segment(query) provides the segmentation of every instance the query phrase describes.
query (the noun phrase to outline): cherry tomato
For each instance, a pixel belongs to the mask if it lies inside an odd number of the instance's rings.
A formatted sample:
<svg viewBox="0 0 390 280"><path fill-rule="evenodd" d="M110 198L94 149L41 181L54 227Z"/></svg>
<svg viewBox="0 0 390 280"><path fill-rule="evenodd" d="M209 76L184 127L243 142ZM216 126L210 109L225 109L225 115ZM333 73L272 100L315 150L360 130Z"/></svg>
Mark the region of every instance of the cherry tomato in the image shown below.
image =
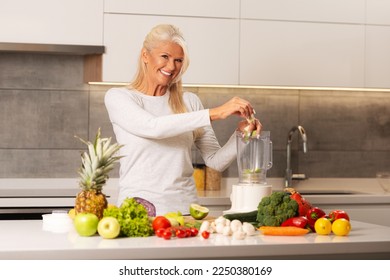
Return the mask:
<svg viewBox="0 0 390 280"><path fill-rule="evenodd" d="M192 228L190 228L192 238L193 237L198 235L198 229L194 227Z"/></svg>
<svg viewBox="0 0 390 280"><path fill-rule="evenodd" d="M165 230L164 228L160 228L155 231L156 236L161 238L162 236L163 238L163 234Z"/></svg>
<svg viewBox="0 0 390 280"><path fill-rule="evenodd" d="M179 238L183 238L187 237L186 230L182 229L177 229L175 233L177 235L175 236Z"/></svg>
<svg viewBox="0 0 390 280"><path fill-rule="evenodd" d="M171 226L171 224L170 222L166 217L162 216L159 216L155 217L152 223L153 230L156 232L159 228L167 228Z"/></svg>
<svg viewBox="0 0 390 280"><path fill-rule="evenodd" d="M192 233L191 228L187 228L185 229L186 233L186 237L191 237L192 235Z"/></svg>
<svg viewBox="0 0 390 280"><path fill-rule="evenodd" d="M210 232L208 231L203 231L201 234L201 235L204 239L208 239L210 235Z"/></svg>
<svg viewBox="0 0 390 280"><path fill-rule="evenodd" d="M171 239L172 235L172 233L170 229L166 230L164 230L162 234L162 237L166 240L167 240Z"/></svg>

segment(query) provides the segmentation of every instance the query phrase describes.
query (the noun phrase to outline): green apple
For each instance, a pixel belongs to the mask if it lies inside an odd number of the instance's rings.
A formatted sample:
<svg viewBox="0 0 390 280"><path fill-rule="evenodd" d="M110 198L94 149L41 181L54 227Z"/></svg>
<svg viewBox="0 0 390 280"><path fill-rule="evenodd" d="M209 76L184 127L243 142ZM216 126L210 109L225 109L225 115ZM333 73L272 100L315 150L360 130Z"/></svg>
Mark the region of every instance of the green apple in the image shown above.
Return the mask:
<svg viewBox="0 0 390 280"><path fill-rule="evenodd" d="M97 228L99 221L98 217L94 214L90 213L78 213L74 218L74 225L77 232L80 236L91 236L95 234L97 232Z"/></svg>
<svg viewBox="0 0 390 280"><path fill-rule="evenodd" d="M104 217L99 221L98 225L97 230L100 236L106 239L111 239L115 238L119 235L120 231L120 225L118 221L115 217Z"/></svg>

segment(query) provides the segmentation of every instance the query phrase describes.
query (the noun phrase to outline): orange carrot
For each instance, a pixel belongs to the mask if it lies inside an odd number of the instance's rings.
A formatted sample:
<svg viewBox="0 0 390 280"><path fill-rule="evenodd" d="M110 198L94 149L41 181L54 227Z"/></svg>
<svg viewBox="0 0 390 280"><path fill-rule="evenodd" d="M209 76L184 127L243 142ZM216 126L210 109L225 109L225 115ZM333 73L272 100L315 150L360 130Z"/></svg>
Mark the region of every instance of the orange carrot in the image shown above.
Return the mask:
<svg viewBox="0 0 390 280"><path fill-rule="evenodd" d="M278 226L262 226L258 228L264 235L268 235L285 236L294 236L303 235L307 234L310 230L309 229L301 228L293 226L280 227Z"/></svg>

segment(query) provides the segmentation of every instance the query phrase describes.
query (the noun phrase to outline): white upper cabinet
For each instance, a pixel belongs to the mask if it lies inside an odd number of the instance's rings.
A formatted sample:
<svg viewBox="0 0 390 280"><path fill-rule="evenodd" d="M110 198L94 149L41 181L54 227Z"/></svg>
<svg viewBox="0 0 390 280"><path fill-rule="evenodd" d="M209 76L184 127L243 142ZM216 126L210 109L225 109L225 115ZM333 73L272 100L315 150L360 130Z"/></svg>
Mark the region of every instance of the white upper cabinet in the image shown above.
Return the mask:
<svg viewBox="0 0 390 280"><path fill-rule="evenodd" d="M300 21L325 22L359 23L364 23L365 15L365 4L366 0L296 0L292 1L278 0L241 0L241 18L246 19L260 19L277 20Z"/></svg>
<svg viewBox="0 0 390 280"><path fill-rule="evenodd" d="M103 64L103 82L131 82L136 69L138 56L145 36L154 25L162 23L176 24L183 32L189 47L190 66L183 78L185 84L218 84L241 85L356 87L390 88L390 56L390 0L296 0L292 1L278 0L142 0L0 0L0 42L11 43L61 44L84 45L104 45Z"/></svg>
<svg viewBox="0 0 390 280"><path fill-rule="evenodd" d="M358 25L272 21L241 20L240 70L240 84L259 85L294 86L325 86L364 87L364 26Z"/></svg>
<svg viewBox="0 0 390 280"><path fill-rule="evenodd" d="M102 45L103 41L103 0L33 0L0 0L0 42L29 43L52 44L98 45Z"/></svg>
<svg viewBox="0 0 390 280"><path fill-rule="evenodd" d="M177 16L190 16L201 17L224 18L239 18L239 10L240 0L185 0L187 1L179 0L166 0L168 1L154 0L133 1L125 0L106 0L104 8L105 13L122 13L131 14L154 15Z"/></svg>
<svg viewBox="0 0 390 280"><path fill-rule="evenodd" d="M390 1L388 0L366 0L367 4L366 5L367 14L366 19L366 23L369 24L377 24L390 25Z"/></svg>
<svg viewBox="0 0 390 280"><path fill-rule="evenodd" d="M366 43L365 66L365 78L366 76L365 86L371 88L390 88L390 26L366 26Z"/></svg>
<svg viewBox="0 0 390 280"><path fill-rule="evenodd" d="M236 19L223 19L192 17L177 17L115 14L105 14L104 44L106 48L106 52L103 57L103 80L110 82L127 82L133 79L136 69L139 55L144 38L151 28L158 24L165 23L169 23L178 26L183 33L189 49L190 63L189 68L183 77L183 82L193 84L238 84L239 30L239 21Z"/></svg>

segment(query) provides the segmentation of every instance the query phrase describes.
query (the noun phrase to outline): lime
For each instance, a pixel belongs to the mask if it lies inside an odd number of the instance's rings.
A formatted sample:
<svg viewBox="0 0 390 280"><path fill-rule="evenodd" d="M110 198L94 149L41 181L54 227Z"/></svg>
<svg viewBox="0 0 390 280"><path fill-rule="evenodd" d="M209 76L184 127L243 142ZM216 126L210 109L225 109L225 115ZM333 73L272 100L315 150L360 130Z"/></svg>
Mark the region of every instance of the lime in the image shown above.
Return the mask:
<svg viewBox="0 0 390 280"><path fill-rule="evenodd" d="M199 220L203 219L208 215L209 211L209 209L198 204L193 203L193 204L190 205L190 214L194 219Z"/></svg>

